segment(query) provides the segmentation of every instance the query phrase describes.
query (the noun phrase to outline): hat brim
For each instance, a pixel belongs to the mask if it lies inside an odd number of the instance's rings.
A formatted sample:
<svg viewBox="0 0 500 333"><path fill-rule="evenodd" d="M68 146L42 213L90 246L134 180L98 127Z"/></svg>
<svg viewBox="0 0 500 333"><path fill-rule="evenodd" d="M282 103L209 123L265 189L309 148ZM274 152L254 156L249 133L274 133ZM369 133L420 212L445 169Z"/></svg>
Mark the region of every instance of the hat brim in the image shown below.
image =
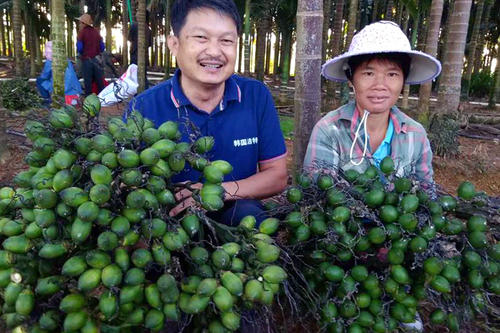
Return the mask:
<svg viewBox="0 0 500 333"><path fill-rule="evenodd" d="M383 52L349 53L342 54L326 62L322 67L322 75L326 78L333 81L342 82L348 81L344 71L344 64L347 64L348 59L354 56L370 54L393 53L395 52L408 54L411 58L411 63L409 75L404 84L421 84L432 80L440 74L441 70L441 63L433 57L425 53L418 51L407 51L403 52L400 50L388 50Z"/></svg>

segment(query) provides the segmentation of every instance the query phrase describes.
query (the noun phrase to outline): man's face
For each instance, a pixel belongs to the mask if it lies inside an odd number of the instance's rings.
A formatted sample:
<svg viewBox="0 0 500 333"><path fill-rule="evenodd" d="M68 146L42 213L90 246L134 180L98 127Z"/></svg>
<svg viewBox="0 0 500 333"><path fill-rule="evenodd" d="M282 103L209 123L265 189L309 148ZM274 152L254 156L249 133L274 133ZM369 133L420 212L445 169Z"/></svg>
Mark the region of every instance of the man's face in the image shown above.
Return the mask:
<svg viewBox="0 0 500 333"><path fill-rule="evenodd" d="M190 11L182 28L178 36L170 36L168 42L169 48L175 57L178 65L182 73L182 82L184 87L189 84L200 85L218 85L222 84L233 74L234 70L237 52L237 43L238 35L236 26L233 20L228 16L219 13L211 9L205 8Z"/></svg>

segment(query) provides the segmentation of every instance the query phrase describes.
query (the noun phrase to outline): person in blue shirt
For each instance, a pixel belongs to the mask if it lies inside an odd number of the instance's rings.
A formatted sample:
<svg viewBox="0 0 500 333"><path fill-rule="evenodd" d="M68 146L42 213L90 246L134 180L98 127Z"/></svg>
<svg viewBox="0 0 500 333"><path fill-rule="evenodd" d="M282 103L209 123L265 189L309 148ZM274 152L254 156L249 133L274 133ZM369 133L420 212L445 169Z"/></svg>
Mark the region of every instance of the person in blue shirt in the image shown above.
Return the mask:
<svg viewBox="0 0 500 333"><path fill-rule="evenodd" d="M36 80L37 89L44 100L44 104L48 106L51 102L51 96L53 89L52 64L52 41L48 41L46 44L45 53L46 60L44 66L40 75ZM68 60L67 68L66 68L64 81L65 85L65 96L70 97L75 97L82 94L82 88L75 71L72 62Z"/></svg>
<svg viewBox="0 0 500 333"><path fill-rule="evenodd" d="M286 149L279 123L279 119L269 90L259 81L234 75L238 37L241 30L241 20L233 0L186 0L174 2L171 13L171 21L174 34L168 37L168 47L176 58L178 69L173 78L145 91L130 102L128 111L135 109L158 126L168 120L179 122L183 141L190 142L201 136L209 135L215 138L215 146L208 156L211 160L222 159L228 161L233 167L232 173L226 176L223 183L226 205L216 218L226 224L237 225L245 215L254 215L260 222L266 217L259 199L269 197L282 191L287 186ZM175 194L180 205L171 210L171 215L176 215L194 204L190 190L184 189ZM174 182L199 182L201 178L200 172L187 168L173 178ZM194 187L199 188L202 184L196 183Z"/></svg>

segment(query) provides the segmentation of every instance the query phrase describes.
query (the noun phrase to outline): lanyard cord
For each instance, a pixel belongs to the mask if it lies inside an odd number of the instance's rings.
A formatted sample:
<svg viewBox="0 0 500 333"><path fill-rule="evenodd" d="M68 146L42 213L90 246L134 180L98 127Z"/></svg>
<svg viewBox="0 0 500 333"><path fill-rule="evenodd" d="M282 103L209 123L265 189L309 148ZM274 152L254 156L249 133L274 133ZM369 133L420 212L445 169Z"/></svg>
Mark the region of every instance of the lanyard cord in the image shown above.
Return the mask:
<svg viewBox="0 0 500 333"><path fill-rule="evenodd" d="M367 148L367 144L368 136L366 128L367 119L370 113L366 110L364 110L364 113L360 123L357 128L353 142L350 149L350 161L353 165L357 166L361 164L363 161L366 154ZM359 162L357 162L353 161L353 153L355 145L358 139L359 133L360 130L363 125L364 133L365 131L364 146L363 153Z"/></svg>
<svg viewBox="0 0 500 333"><path fill-rule="evenodd" d="M132 17L131 5L130 0L127 0L127 3L129 18L131 26L133 22Z"/></svg>

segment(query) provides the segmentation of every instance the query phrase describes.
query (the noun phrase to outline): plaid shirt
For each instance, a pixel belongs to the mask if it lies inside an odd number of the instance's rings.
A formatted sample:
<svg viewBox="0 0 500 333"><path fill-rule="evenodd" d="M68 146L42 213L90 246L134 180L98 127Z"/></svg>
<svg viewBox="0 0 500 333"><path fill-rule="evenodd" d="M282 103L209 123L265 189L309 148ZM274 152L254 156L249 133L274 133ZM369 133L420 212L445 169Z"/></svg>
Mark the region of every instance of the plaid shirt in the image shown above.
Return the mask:
<svg viewBox="0 0 500 333"><path fill-rule="evenodd" d="M351 102L329 113L316 124L311 135L304 162L304 168L311 170L328 169L343 170L354 169L363 173L372 163L372 153L369 145L363 162L358 167L350 161L350 151L355 135L356 130L361 120L360 113L355 107L355 103ZM394 134L391 145L391 156L395 163L397 177L415 175L421 181L433 183L432 153L426 132L423 126L409 117L395 106L390 109L390 114L394 127ZM353 151L353 161L358 163L363 154L364 132L362 128L359 133L358 140Z"/></svg>

